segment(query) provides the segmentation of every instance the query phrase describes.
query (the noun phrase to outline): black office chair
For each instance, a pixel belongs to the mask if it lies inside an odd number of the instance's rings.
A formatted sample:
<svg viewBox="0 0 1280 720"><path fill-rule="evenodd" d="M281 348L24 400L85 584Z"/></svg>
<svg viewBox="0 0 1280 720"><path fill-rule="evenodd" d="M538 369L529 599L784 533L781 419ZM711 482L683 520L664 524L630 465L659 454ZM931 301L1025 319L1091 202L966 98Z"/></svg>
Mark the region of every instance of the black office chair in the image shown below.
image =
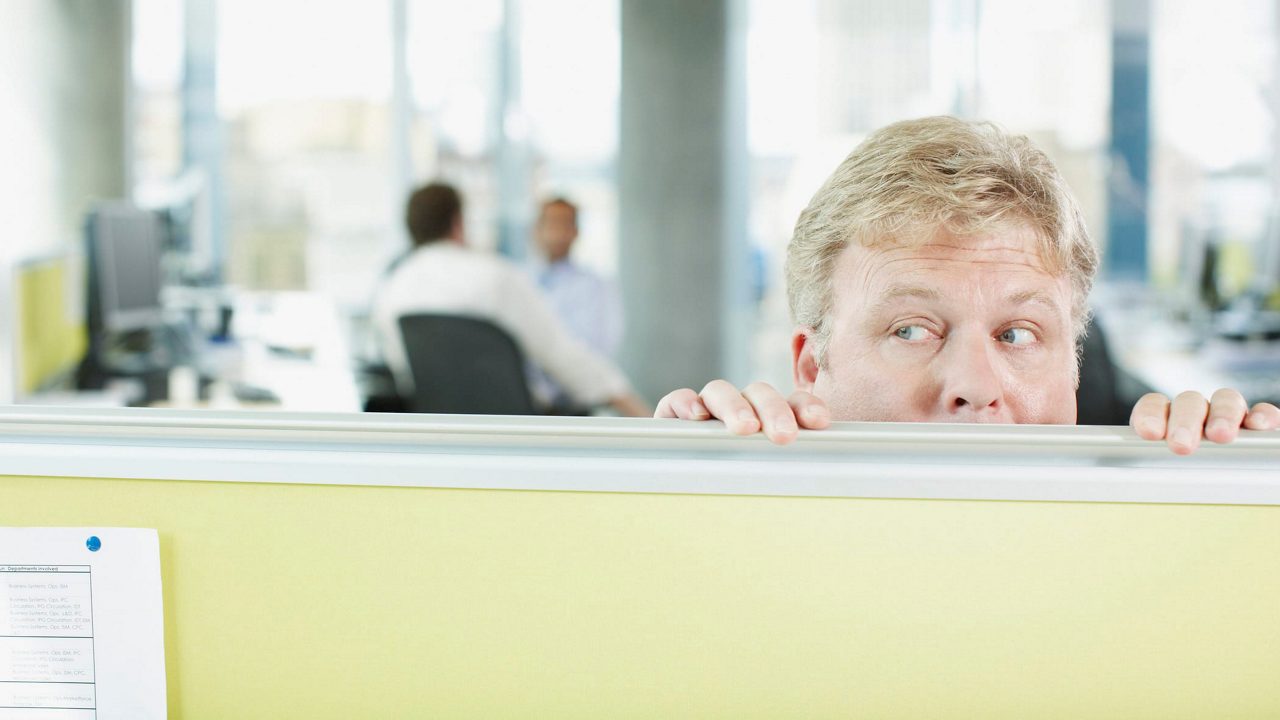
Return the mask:
<svg viewBox="0 0 1280 720"><path fill-rule="evenodd" d="M527 415L537 413L525 377L525 363L519 348L509 334L490 322L472 317L431 314L417 314L400 317L399 324L414 384L413 394L406 398L410 412L512 415Z"/></svg>
<svg viewBox="0 0 1280 720"><path fill-rule="evenodd" d="M1083 343L1080 367L1080 382L1077 392L1077 425L1128 425L1131 409L1139 397L1152 390L1112 362L1106 338L1100 326L1091 319Z"/></svg>

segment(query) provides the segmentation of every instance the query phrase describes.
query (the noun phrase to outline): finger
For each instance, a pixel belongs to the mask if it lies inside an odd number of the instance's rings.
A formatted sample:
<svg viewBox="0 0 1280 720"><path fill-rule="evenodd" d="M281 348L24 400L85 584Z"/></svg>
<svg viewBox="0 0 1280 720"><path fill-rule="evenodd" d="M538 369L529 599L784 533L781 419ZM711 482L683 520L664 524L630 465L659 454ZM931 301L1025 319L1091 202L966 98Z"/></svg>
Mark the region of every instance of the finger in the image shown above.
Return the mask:
<svg viewBox="0 0 1280 720"><path fill-rule="evenodd" d="M1245 419L1244 427L1253 430L1272 430L1280 428L1280 408L1271 403L1264 402L1255 404Z"/></svg>
<svg viewBox="0 0 1280 720"><path fill-rule="evenodd" d="M805 391L795 391L788 397L788 402L801 427L809 429L823 429L830 425L831 418L829 409L823 401L810 393Z"/></svg>
<svg viewBox="0 0 1280 720"><path fill-rule="evenodd" d="M784 445L793 441L798 433L798 424L795 414L785 398L771 385L761 382L755 382L746 387L742 394L752 406L761 422L766 435L774 444Z"/></svg>
<svg viewBox="0 0 1280 720"><path fill-rule="evenodd" d="M710 418L710 415L694 390L687 388L683 388L669 393L661 399L654 414L654 418L676 418L694 420L705 420Z"/></svg>
<svg viewBox="0 0 1280 720"><path fill-rule="evenodd" d="M1209 409L1209 402L1197 392L1183 392L1175 398L1170 408L1166 439L1170 448L1175 454L1184 455L1189 454L1199 447L1203 434L1204 425Z"/></svg>
<svg viewBox="0 0 1280 720"><path fill-rule="evenodd" d="M1216 391L1211 398L1208 411L1208 418L1204 426L1204 436L1214 442L1220 444L1234 441L1248 411L1248 405L1241 393L1233 389L1223 388Z"/></svg>
<svg viewBox="0 0 1280 720"><path fill-rule="evenodd" d="M1144 440L1161 440L1165 438L1170 406L1170 400L1165 396L1158 393L1149 393L1141 397L1136 404L1131 414L1130 425Z"/></svg>
<svg viewBox="0 0 1280 720"><path fill-rule="evenodd" d="M706 385L699 395L703 404L711 416L723 420L730 431L735 434L742 435L750 434L760 430L760 421L754 409L737 388L725 380L714 380Z"/></svg>

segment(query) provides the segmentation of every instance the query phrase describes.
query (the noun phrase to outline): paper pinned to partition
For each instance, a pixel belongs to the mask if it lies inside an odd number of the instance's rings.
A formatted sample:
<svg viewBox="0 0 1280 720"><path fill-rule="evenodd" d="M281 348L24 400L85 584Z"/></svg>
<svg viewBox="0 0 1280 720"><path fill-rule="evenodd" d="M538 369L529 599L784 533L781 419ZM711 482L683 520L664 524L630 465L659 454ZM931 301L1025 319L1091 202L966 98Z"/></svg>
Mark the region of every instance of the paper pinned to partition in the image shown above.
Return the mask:
<svg viewBox="0 0 1280 720"><path fill-rule="evenodd" d="M116 528L0 528L0 720L31 718L70 720L161 719L167 716L164 658L163 619L158 538L156 530Z"/></svg>

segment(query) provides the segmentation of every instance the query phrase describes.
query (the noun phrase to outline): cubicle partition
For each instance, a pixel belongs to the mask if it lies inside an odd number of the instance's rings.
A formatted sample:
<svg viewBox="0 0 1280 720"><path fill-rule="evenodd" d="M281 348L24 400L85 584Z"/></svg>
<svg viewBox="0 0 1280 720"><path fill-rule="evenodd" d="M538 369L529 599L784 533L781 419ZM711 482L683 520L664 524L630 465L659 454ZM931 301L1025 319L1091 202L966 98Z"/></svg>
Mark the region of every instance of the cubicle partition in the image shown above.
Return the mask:
<svg viewBox="0 0 1280 720"><path fill-rule="evenodd" d="M1280 438L1259 432L1182 459L1119 428L843 424L784 447L728 435L719 424L615 419L341 415L13 408L0 414L0 525L157 527L161 544L168 702L172 718L529 717L1204 718L1280 716Z"/></svg>

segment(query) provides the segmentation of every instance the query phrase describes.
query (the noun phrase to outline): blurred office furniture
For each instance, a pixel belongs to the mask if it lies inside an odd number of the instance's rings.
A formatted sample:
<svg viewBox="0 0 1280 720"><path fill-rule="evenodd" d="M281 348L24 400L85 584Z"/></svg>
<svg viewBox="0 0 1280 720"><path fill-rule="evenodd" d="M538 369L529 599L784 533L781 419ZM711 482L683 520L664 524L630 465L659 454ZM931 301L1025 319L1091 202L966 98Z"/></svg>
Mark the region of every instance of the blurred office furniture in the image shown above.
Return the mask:
<svg viewBox="0 0 1280 720"><path fill-rule="evenodd" d="M1232 184L1220 187L1196 220L1189 216L1180 227L1176 275L1164 289L1103 282L1093 290L1093 304L1106 310L1097 322L1105 328L1116 368L1154 390L1171 397L1185 391L1196 391L1209 398L1218 388L1237 388L1249 403L1264 402L1280 403L1280 215L1260 205L1270 202L1270 192L1251 194L1263 199L1243 208L1233 204L1238 198L1251 196Z"/></svg>
<svg viewBox="0 0 1280 720"><path fill-rule="evenodd" d="M399 324L414 385L407 404L411 412L507 415L527 415L536 413L527 384L523 355L510 335L492 323L478 318L433 314L416 314L400 317Z"/></svg>
<svg viewBox="0 0 1280 720"><path fill-rule="evenodd" d="M195 389L148 402L152 406L229 408L242 407L299 411L359 411L362 402L339 312L329 297L307 292L244 291L215 287L194 288L166 287L165 310L182 319L193 339L191 355L183 365L171 369L180 377L194 376Z"/></svg>
<svg viewBox="0 0 1280 720"><path fill-rule="evenodd" d="M201 168L189 167L181 175L167 180L145 183L135 189L135 195L141 208L154 212L161 221L166 235L164 271L168 282L190 286L216 285L222 275L220 257L213 240L212 190L206 174Z"/></svg>
<svg viewBox="0 0 1280 720"><path fill-rule="evenodd" d="M65 253L47 257L30 259L17 263L13 276L12 306L14 311L15 347L13 368L16 372L16 394L19 399L44 390L68 386L75 369L86 349L86 331L84 317L81 262L77 256Z"/></svg>
<svg viewBox="0 0 1280 720"><path fill-rule="evenodd" d="M1076 393L1077 403L1077 425L1118 425L1127 423L1127 411L1121 409L1116 386L1116 370L1110 361L1106 340L1101 330L1092 322L1082 343L1078 385ZM1124 421L1118 420L1121 413L1126 415Z"/></svg>
<svg viewBox="0 0 1280 720"><path fill-rule="evenodd" d="M1262 223L1250 213L1245 213L1247 219L1240 218L1241 209L1235 207L1234 212L1220 209L1210 215L1215 219L1205 227L1188 220L1182 229L1178 269L1179 281L1176 293L1176 305L1188 321L1201 326L1205 335L1245 342L1280 340L1280 211L1257 209L1257 215L1267 217Z"/></svg>
<svg viewBox="0 0 1280 720"><path fill-rule="evenodd" d="M19 260L0 283L2 298L9 315L3 324L4 346L0 352L6 372L4 382L11 390L3 396L3 403L121 407L140 400L144 394L144 386L137 379L115 378L92 390L77 390L76 385L77 374L88 347L85 312L84 257L76 252L60 252L51 255Z"/></svg>
<svg viewBox="0 0 1280 720"><path fill-rule="evenodd" d="M602 418L468 417L0 408L0 525L157 527L162 537L166 666L173 717L520 717L597 718L616 708L625 717L1110 718L1280 717L1280 611L1280 476L1280 435L1253 431L1228 447L1207 445L1191 457L1174 457L1162 443L1140 441L1129 428L843 423L777 448L761 436L733 437L718 423Z"/></svg>
<svg viewBox="0 0 1280 720"><path fill-rule="evenodd" d="M1106 308L1106 313L1097 316L1097 325L1105 328L1107 337L1113 340L1109 348L1116 368L1151 389L1171 397L1185 391L1196 391L1209 398L1219 388L1238 389L1249 402L1280 402L1280 341L1268 340L1266 334L1233 336L1218 334L1214 315L1188 315L1164 297L1154 296L1147 291L1102 286L1095 291L1095 305Z"/></svg>
<svg viewBox="0 0 1280 720"><path fill-rule="evenodd" d="M239 291L231 294L233 313L227 338L218 340L216 335L200 343L195 366L202 378L228 386L233 400L224 404L243 404L294 411L331 411L356 412L361 409L361 398L339 310L331 299L318 293L298 291Z"/></svg>
<svg viewBox="0 0 1280 720"><path fill-rule="evenodd" d="M247 292L195 279L172 259L190 251L190 239L182 239L186 223L176 216L123 203L103 203L92 209L85 224L84 256L73 253L19 263L0 283L13 313L3 332L4 355L12 361L5 380L7 399L25 404L263 407L305 411L359 411L361 402L338 310L332 301L315 293ZM186 379L181 397L168 397L172 379Z"/></svg>
<svg viewBox="0 0 1280 720"><path fill-rule="evenodd" d="M401 395L390 367L383 362L379 361L358 361L357 372L357 380L363 400L363 411L378 413L396 413L411 412L410 399Z"/></svg>
<svg viewBox="0 0 1280 720"><path fill-rule="evenodd" d="M101 203L90 212L85 225L87 349L77 375L77 388L89 390L102 389L112 377L127 377L139 379L145 387L145 401L163 398L169 369L189 359L189 338L183 335L181 326L167 323L161 300L162 277L161 260L164 251L165 229L159 215L123 202Z"/></svg>
<svg viewBox="0 0 1280 720"><path fill-rule="evenodd" d="M1118 351L1120 365L1155 390L1171 397L1183 391L1196 391L1208 397L1219 388L1233 388L1239 390L1250 404L1258 402L1280 403L1280 342L1245 343L1217 338L1185 337L1191 333L1176 324L1166 324L1167 335L1163 337L1147 337Z"/></svg>
<svg viewBox="0 0 1280 720"><path fill-rule="evenodd" d="M1132 408L1139 398L1151 389L1124 369L1117 367L1113 359L1104 330L1095 317L1090 320L1081 349L1079 385L1077 386L1077 425L1127 425Z"/></svg>

